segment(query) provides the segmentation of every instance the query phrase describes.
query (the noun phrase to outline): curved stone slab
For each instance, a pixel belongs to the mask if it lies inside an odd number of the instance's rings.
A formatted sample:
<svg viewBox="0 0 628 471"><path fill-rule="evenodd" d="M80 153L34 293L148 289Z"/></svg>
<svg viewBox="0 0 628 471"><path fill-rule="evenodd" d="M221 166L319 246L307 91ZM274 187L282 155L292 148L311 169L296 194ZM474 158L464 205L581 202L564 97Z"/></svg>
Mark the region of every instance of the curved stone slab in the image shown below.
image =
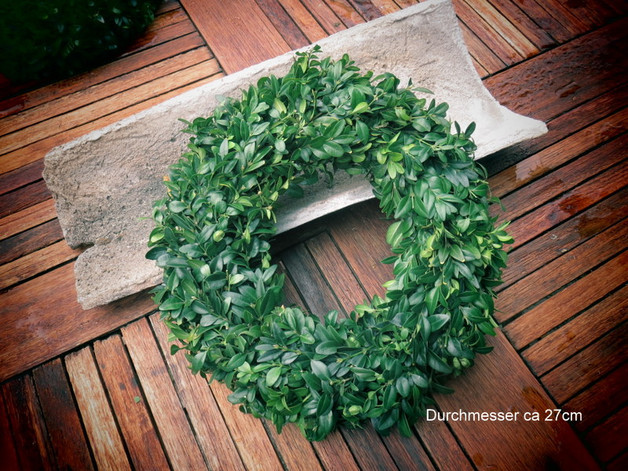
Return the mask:
<svg viewBox="0 0 628 471"><path fill-rule="evenodd" d="M79 301L86 309L109 302L159 283L162 274L152 261L145 260L146 242L152 226L150 217L152 201L161 198L165 190L161 182L168 166L178 160L187 143L188 136L180 132L183 127L178 118L192 120L196 117L210 114L222 96L238 96L241 90L266 75L284 76L293 61L294 53L288 53L202 86L114 124L53 149L45 158L44 177L55 199L58 216L68 244L73 247L90 246L77 260L75 268ZM335 34L318 42L322 49L321 56L339 57L347 52L363 71L392 72L405 83L411 78L413 84L433 90L436 101L449 103L449 116L464 128L472 121L476 122L475 139L479 158L526 139L535 137L548 131L543 123L514 113L499 104L484 87L474 68L464 43L453 8L449 0L431 0ZM372 197L370 185L364 180L339 175L332 190L323 184L307 189L306 197L300 200L284 201L282 209L278 211L278 231L282 232L333 211Z"/></svg>

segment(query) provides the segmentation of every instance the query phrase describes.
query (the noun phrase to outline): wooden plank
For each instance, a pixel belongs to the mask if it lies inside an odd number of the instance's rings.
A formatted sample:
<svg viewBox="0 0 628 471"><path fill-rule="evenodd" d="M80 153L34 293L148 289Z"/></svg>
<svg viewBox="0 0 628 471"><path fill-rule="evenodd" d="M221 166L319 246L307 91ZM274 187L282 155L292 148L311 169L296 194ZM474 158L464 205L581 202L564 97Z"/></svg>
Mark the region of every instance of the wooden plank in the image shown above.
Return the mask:
<svg viewBox="0 0 628 471"><path fill-rule="evenodd" d="M90 470L94 468L89 448L73 396L71 388L66 377L66 373L60 359L56 359L33 370L33 377L42 410L55 459L56 468L63 469Z"/></svg>
<svg viewBox="0 0 628 471"><path fill-rule="evenodd" d="M327 312L331 310L341 311L341 307L335 298L333 293L328 285L321 276L315 262L304 246L301 244L293 248L282 253L281 259L288 271L290 276L299 292L307 304L308 311L322 319Z"/></svg>
<svg viewBox="0 0 628 471"><path fill-rule="evenodd" d="M5 118L0 121L0 135L8 135L25 128L29 130L36 129L35 125L59 116L64 120L68 113L98 102L101 102L107 98L135 88L159 78L173 74L183 69L211 60L213 56L206 47L200 47L177 55L139 69L135 70L102 83L78 90L73 93L64 95L56 99ZM125 106L123 101L120 106Z"/></svg>
<svg viewBox="0 0 628 471"><path fill-rule="evenodd" d="M598 146L619 136L623 137L624 131L628 125L628 109L624 109L593 124L549 146L495 175L490 178L491 191L496 196L502 198L510 192L527 185L531 182L551 172L559 167L581 155L594 149ZM595 156L603 151L596 151ZM605 165L602 161L597 165ZM624 157L620 152L619 157Z"/></svg>
<svg viewBox="0 0 628 471"><path fill-rule="evenodd" d="M285 10L306 37L310 43L317 41L324 38L328 35L310 12L299 0L279 0L279 1Z"/></svg>
<svg viewBox="0 0 628 471"><path fill-rule="evenodd" d="M0 240L2 240L53 219L57 217L55 209L54 202L51 198L37 203L19 211L11 214L0 219Z"/></svg>
<svg viewBox="0 0 628 471"><path fill-rule="evenodd" d="M497 311L496 318L499 322L505 322L552 293L624 249L626 240L628 240L628 224L618 224L582 244L549 263L520 281L512 285L500 292L495 305Z"/></svg>
<svg viewBox="0 0 628 471"><path fill-rule="evenodd" d="M21 95L0 101L0 118L23 112L52 101L92 87L167 59L199 47L207 47L198 33L192 33L157 45L139 53L123 57L83 74L35 89Z"/></svg>
<svg viewBox="0 0 628 471"><path fill-rule="evenodd" d="M564 462L584 468L596 469L595 465L568 425L559 423L527 422L522 420L515 423L487 422L450 422L451 427L468 454L479 469L488 469L495 464L517 463L524 469L539 469L549 456L555 462ZM437 401L442 410L490 411L528 411L554 407L540 385L502 334L489 341L495 348L494 352L477 359L477 364L467 374L450 383L457 391L451 396L439 396ZM367 217L366 204L335 215L335 224L330 226L332 235L342 253L364 286L369 290L377 287L366 281L377 267L364 264L363 259L381 259L387 255L388 247L385 241L385 226L377 230L359 229L363 220L371 221L372 217ZM495 441L488 437L499 437L500 447L494 447ZM389 277L385 273L379 280L380 284ZM363 247L369 247L368 253L364 253ZM502 377L507 377L509 381L503 382Z"/></svg>
<svg viewBox="0 0 628 471"><path fill-rule="evenodd" d="M520 349L543 336L551 330L570 318L576 313L586 308L597 300L603 297L628 280L628 252L624 252L570 285L550 298L529 310L508 324L505 329L514 347Z"/></svg>
<svg viewBox="0 0 628 471"><path fill-rule="evenodd" d="M21 168L0 175L0 194L4 194L41 179L44 165L43 164L43 159L32 163Z"/></svg>
<svg viewBox="0 0 628 471"><path fill-rule="evenodd" d="M478 63L486 70L487 74L492 74L502 70L505 66L504 62L485 44L475 35L464 22L459 21L459 26L460 26L464 41L471 56ZM484 76L481 73L480 76Z"/></svg>
<svg viewBox="0 0 628 471"><path fill-rule="evenodd" d="M51 195L43 180L40 180L36 182L1 196L0 197L0 218L3 218L13 213L49 199Z"/></svg>
<svg viewBox="0 0 628 471"><path fill-rule="evenodd" d="M547 31L540 27L520 8L519 3L512 0L489 0L493 7L499 11L503 15L522 33L535 44L536 47L541 50L554 46L556 42Z"/></svg>
<svg viewBox="0 0 628 471"><path fill-rule="evenodd" d="M484 84L498 101L515 112L546 121L580 104L614 88L625 82L623 49L626 39L628 19L622 19L585 35L486 79ZM534 100L525 98L530 96L536 96ZM542 94L538 95L537 90L544 90ZM551 68L552 74L546 73ZM574 68L579 69L574 74Z"/></svg>
<svg viewBox="0 0 628 471"><path fill-rule="evenodd" d="M5 407L3 395L0 392L0 457L2 455L3 465L7 471L19 471L19 467L18 458L9 421Z"/></svg>
<svg viewBox="0 0 628 471"><path fill-rule="evenodd" d="M169 460L174 469L188 469L201 470L207 468L195 437L173 385L154 338L147 320L143 318L126 326L121 329L124 342L128 350L149 407L153 412L153 416Z"/></svg>
<svg viewBox="0 0 628 471"><path fill-rule="evenodd" d="M329 5L322 1L312 0L301 0L305 6L318 21L328 35L344 30L346 27Z"/></svg>
<svg viewBox="0 0 628 471"><path fill-rule="evenodd" d="M382 14L378 8L374 4L371 0L348 0L358 13L367 21L369 21L382 16Z"/></svg>
<svg viewBox="0 0 628 471"><path fill-rule="evenodd" d="M493 25L488 22L464 0L453 0L453 4L457 15L481 41L485 43L499 58L503 62L508 66L520 62L524 57L506 40L495 29Z"/></svg>
<svg viewBox="0 0 628 471"><path fill-rule="evenodd" d="M594 343L554 369L540 379L558 403L562 404L597 380L609 373L628 359L628 347L625 341L628 330L628 324L624 323Z"/></svg>
<svg viewBox="0 0 628 471"><path fill-rule="evenodd" d="M146 293L140 293L101 307L84 311L77 301L73 269L75 264L70 263L12 288L0 294L0 335L3 339L3 347L0 351L0 382L101 335L105 334L150 311L155 306Z"/></svg>
<svg viewBox="0 0 628 471"><path fill-rule="evenodd" d="M62 133L52 135L34 143L18 149L0 157L0 174L14 170L43 158L53 147L63 144L90 132L116 122L180 94L186 91L203 85L221 77L223 73L217 73L208 77L199 79L195 78L196 71L192 70L191 74L189 70L180 72L184 73L176 77L184 81L190 78L191 82L181 86L178 80L166 87L166 92L161 95L151 97L134 105L121 109L110 114L79 125Z"/></svg>
<svg viewBox="0 0 628 471"><path fill-rule="evenodd" d="M53 456L45 424L31 376L23 375L1 385L8 420L15 445L20 471L39 470L51 470L55 468Z"/></svg>
<svg viewBox="0 0 628 471"><path fill-rule="evenodd" d="M574 15L572 12L575 6L571 5L568 7L563 4L563 0L544 0L540 2L547 11L552 15L562 24L575 36L588 32L590 28L594 27L595 23L590 20L594 14L589 11L593 9L590 5L586 10L586 15Z"/></svg>
<svg viewBox="0 0 628 471"><path fill-rule="evenodd" d="M244 466L224 420L206 380L198 375L192 375L189 366L189 362L182 352L174 355L170 354L169 330L165 324L159 320L158 313L149 317L151 325L181 401L185 408L197 439L210 469L241 470Z"/></svg>
<svg viewBox="0 0 628 471"><path fill-rule="evenodd" d="M365 20L360 14L351 4L348 0L326 0L326 4L331 8L338 17L344 24L347 27L355 26L355 25L363 23Z"/></svg>
<svg viewBox="0 0 628 471"><path fill-rule="evenodd" d="M196 0L181 0L182 4L190 16L196 27L211 49L225 72L229 74L290 51L290 47L274 27L254 0L234 0L230 2L215 0L204 1Z"/></svg>
<svg viewBox="0 0 628 471"><path fill-rule="evenodd" d="M109 406L104 388L100 380L97 368L93 358L90 348L86 347L65 357L65 365L82 418L86 433L93 451L94 459L99 470L118 470L131 469L127 455L112 412Z"/></svg>
<svg viewBox="0 0 628 471"><path fill-rule="evenodd" d="M516 0L521 9L543 30L548 32L558 43L563 43L573 38L573 35L557 20L551 15L535 0Z"/></svg>
<svg viewBox="0 0 628 471"><path fill-rule="evenodd" d="M506 469L545 469L552 467L563 469L600 469L577 437L568 423L564 421L526 421L523 417L524 413L539 412L544 418L544 411L556 407L536 379L523 363L502 333L498 333L487 342L495 348L491 353L477 358L476 365L461 376L450 382L449 386L455 389L455 394L436 397L438 404L443 411L520 412L517 420L509 422L489 421L447 421L476 467L481 470Z"/></svg>
<svg viewBox="0 0 628 471"><path fill-rule="evenodd" d="M621 454L608 463L606 465L606 471L624 471L628 466L628 451L626 451Z"/></svg>
<svg viewBox="0 0 628 471"><path fill-rule="evenodd" d="M628 105L628 84L623 84L571 109L547 122L548 133L533 139L527 140L497 152L481 160L481 164L486 168L490 176L495 176L498 172L519 162L524 157L528 157L565 138L620 110ZM613 131L612 127L601 129L604 133Z"/></svg>
<svg viewBox="0 0 628 471"><path fill-rule="evenodd" d="M603 199L624 188L628 177L628 165L619 164L609 169L581 185L565 193L558 198L514 221L509 227L508 233L516 240L511 246L512 249L522 245L567 219L592 206Z"/></svg>
<svg viewBox="0 0 628 471"><path fill-rule="evenodd" d="M513 220L520 216L550 200L610 167L619 163L626 158L622 151L628 144L628 134L624 134L616 139L610 141L570 162L566 165L553 171L539 179L519 188L516 192L512 193L501 199L501 203L505 206L506 210L502 212L498 205L494 205L491 209L491 214L498 216L500 221ZM566 144L565 152L568 156L570 150Z"/></svg>
<svg viewBox="0 0 628 471"><path fill-rule="evenodd" d="M628 375L628 364L627 362L574 397L563 405L563 409L570 413L582 413L582 420L577 421L573 424L576 429L580 431L585 431L614 413L620 404L625 404L628 400L628 390L625 386Z"/></svg>
<svg viewBox="0 0 628 471"><path fill-rule="evenodd" d="M0 264L5 264L59 241L63 238L63 234L57 218L49 221L8 238L0 241Z"/></svg>
<svg viewBox="0 0 628 471"><path fill-rule="evenodd" d="M247 470L281 470L284 469L261 420L255 418L250 414L244 414L228 400L228 396L231 392L223 383L213 382L210 386L218 405L222 412L225 421L244 464Z"/></svg>
<svg viewBox="0 0 628 471"><path fill-rule="evenodd" d="M299 471L322 471L323 469L316 455L313 445L305 439L297 425L290 423L283 427L281 433L277 433L276 427L271 422L266 422L266 426L267 432L275 448L280 456L281 461L285 469Z"/></svg>
<svg viewBox="0 0 628 471"><path fill-rule="evenodd" d="M309 41L290 16L286 12L280 4L278 0L256 0L258 4L268 18L272 23L275 29L280 33L291 49L297 49L308 45Z"/></svg>
<svg viewBox="0 0 628 471"><path fill-rule="evenodd" d="M6 264L0 266L0 290L1 290L28 279L70 260L75 259L81 251L70 248L65 241L61 241L31 253Z"/></svg>
<svg viewBox="0 0 628 471"><path fill-rule="evenodd" d="M134 469L139 470L166 470L171 469L169 465L153 423L141 389L125 351L120 335L115 334L93 344L94 355L105 386L127 450Z"/></svg>
<svg viewBox="0 0 628 471"><path fill-rule="evenodd" d="M628 406L624 406L620 411L613 415L593 429L586 435L586 439L596 457L603 462L609 461L617 456L628 447Z"/></svg>
<svg viewBox="0 0 628 471"><path fill-rule="evenodd" d="M523 352L523 357L537 375L542 375L580 350L618 326L628 318L628 288L624 287L608 296L566 324L555 330L534 344Z"/></svg>
<svg viewBox="0 0 628 471"><path fill-rule="evenodd" d="M487 23L516 51L524 58L528 58L539 53L539 49L505 16L489 2L482 0L465 0L466 3L480 15L483 20Z"/></svg>
<svg viewBox="0 0 628 471"><path fill-rule="evenodd" d="M628 208L625 203L628 194L628 190L624 189L597 204L580 214L558 225L525 245L510 252L508 265L501 276L504 282L497 290L501 291L511 284L533 272L548 263L611 226L628 217Z"/></svg>
<svg viewBox="0 0 628 471"><path fill-rule="evenodd" d="M425 448L430 454L438 469L445 470L471 471L475 469L467 457L462 447L446 423L441 421L437 422L428 422L425 420L420 420L415 424L414 428L419 435Z"/></svg>
<svg viewBox="0 0 628 471"><path fill-rule="evenodd" d="M108 97L64 114L30 126L26 129L8 134L0 137L0 154L6 154L41 140L91 121L96 117L105 116L157 96L167 93L177 86L185 85L219 73L220 69L214 58L196 64L144 83L134 88Z"/></svg>

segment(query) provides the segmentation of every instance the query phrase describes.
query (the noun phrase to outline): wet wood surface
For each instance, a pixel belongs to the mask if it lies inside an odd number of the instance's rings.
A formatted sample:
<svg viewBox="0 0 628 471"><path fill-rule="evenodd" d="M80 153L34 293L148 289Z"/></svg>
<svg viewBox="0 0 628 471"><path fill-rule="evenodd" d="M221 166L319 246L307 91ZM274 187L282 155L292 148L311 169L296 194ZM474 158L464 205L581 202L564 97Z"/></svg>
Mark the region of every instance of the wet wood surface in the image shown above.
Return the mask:
<svg viewBox="0 0 628 471"><path fill-rule="evenodd" d="M456 394L436 397L437 411L538 411L542 420L507 422L419 421L412 437L378 436L369 424L359 430L339 429L323 442L308 443L292 425L279 434L270 423L243 414L228 402L226 387L191 375L182 353L171 357L167 331L146 292L85 312L76 301L72 263L79 252L66 246L49 193L41 176L44 155L53 147L149 107L186 90L339 31L414 4L414 0L243 0L233 1L169 0L162 6L153 25L122 57L93 71L59 82L25 87L1 81L0 98L0 320L0 451L5 469L285 469L289 470L414 469L437 470L624 469L628 461L626 362L627 274L626 104L626 3L607 0L584 2L525 0L452 0L474 65L494 97L513 110L546 121L550 132L484 159L493 193L501 198L506 210L491 208L498 219L513 221L509 229L515 238L496 303L501 331L490 342L496 348L463 377L450 382ZM286 302L297 303L319 315L333 308L345 313L373 294L383 294L382 284L391 277L390 267L379 263L389 252L383 238L388 225L372 200L284 234L273 244L282 268L287 275ZM545 410L560 410L560 420L545 421Z"/></svg>

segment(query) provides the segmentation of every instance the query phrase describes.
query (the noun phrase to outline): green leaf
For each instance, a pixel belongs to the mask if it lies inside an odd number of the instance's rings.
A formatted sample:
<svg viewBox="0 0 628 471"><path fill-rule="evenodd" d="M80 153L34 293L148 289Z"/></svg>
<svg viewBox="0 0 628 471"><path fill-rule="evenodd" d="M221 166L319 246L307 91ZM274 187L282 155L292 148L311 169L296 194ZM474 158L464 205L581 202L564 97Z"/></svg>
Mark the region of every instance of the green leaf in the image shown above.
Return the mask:
<svg viewBox="0 0 628 471"><path fill-rule="evenodd" d="M272 387L276 384L280 377L282 372L282 368L281 366L277 366L272 368L267 372L265 380L266 380L266 384L268 387Z"/></svg>
<svg viewBox="0 0 628 471"><path fill-rule="evenodd" d="M317 360L311 360L310 364L312 371L315 376L321 380L329 381L331 379L327 365L321 361Z"/></svg>
<svg viewBox="0 0 628 471"><path fill-rule="evenodd" d="M173 213L178 213L183 212L186 208L187 210L187 206L184 202L174 200L176 201L173 201L169 202L168 207Z"/></svg>

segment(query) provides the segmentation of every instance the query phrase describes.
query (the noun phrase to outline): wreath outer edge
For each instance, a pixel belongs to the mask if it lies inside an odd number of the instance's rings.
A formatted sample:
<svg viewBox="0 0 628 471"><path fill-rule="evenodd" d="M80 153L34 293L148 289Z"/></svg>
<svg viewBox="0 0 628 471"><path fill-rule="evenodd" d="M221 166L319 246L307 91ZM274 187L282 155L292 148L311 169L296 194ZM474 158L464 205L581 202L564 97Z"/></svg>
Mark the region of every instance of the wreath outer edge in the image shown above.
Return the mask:
<svg viewBox="0 0 628 471"><path fill-rule="evenodd" d="M241 99L227 99L208 117L186 122L191 137L188 150L165 178L167 195L153 204L155 227L149 237L147 257L164 270L163 283L153 291L163 321L170 328L171 354L184 349L193 372L224 382L233 393L228 398L245 412L272 420L279 432L286 423L296 423L308 440L322 440L340 423L357 426L370 419L378 432L388 434L396 425L403 435L412 435L412 426L433 402L433 392L451 392L445 381L472 366L476 355L489 352L484 335L494 335L493 300L507 257L503 246L512 242L504 224L497 226L488 209L492 201L484 169L473 158L472 123L464 132L446 119L447 105L415 95L428 90L400 86L398 78L388 73L373 78L373 72L361 73L349 57L319 59L319 48L296 54L294 63L285 77L264 77L243 92ZM386 295L358 305L347 317L333 311L320 318L306 314L302 308L281 305L284 276L271 261L270 241L274 233L275 209L283 194L299 195L302 186L339 170L367 175L384 215L395 219L385 235L393 255L382 261L393 265L394 279L385 283Z"/></svg>

